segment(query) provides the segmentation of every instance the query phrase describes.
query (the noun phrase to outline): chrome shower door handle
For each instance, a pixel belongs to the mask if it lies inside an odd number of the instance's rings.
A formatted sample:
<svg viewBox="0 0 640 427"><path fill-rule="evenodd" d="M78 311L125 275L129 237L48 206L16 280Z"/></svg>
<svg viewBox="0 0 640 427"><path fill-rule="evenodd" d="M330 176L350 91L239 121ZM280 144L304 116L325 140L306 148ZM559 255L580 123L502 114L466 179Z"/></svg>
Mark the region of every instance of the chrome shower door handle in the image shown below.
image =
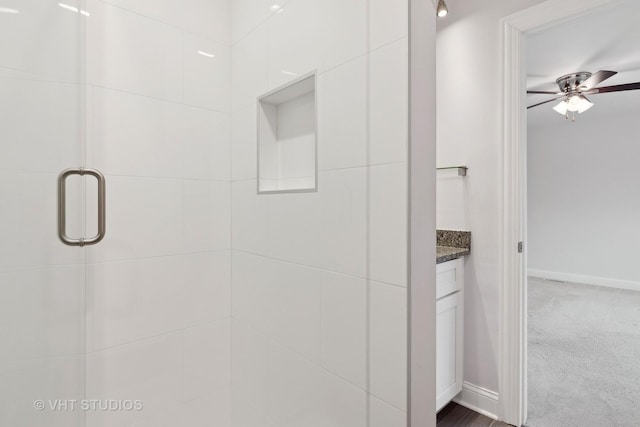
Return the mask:
<svg viewBox="0 0 640 427"><path fill-rule="evenodd" d="M74 168L70 168L61 172L58 178L58 234L61 241L65 244L71 246L79 246L94 245L100 242L105 237L106 229L106 187L104 174L94 169ZM94 237L74 239L66 236L66 179L72 175L77 175L81 176L88 175L96 178L98 186L98 232Z"/></svg>

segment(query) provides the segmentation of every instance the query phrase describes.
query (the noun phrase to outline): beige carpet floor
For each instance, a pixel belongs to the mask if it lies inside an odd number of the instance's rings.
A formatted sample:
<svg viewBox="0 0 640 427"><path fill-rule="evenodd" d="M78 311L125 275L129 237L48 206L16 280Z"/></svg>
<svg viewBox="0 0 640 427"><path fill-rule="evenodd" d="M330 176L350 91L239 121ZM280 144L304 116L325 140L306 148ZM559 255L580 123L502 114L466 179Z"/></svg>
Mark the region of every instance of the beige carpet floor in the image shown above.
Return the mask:
<svg viewBox="0 0 640 427"><path fill-rule="evenodd" d="M527 427L640 427L640 292L627 291L587 285L553 282L530 277L528 295L529 299L528 352L528 386L529 406Z"/></svg>

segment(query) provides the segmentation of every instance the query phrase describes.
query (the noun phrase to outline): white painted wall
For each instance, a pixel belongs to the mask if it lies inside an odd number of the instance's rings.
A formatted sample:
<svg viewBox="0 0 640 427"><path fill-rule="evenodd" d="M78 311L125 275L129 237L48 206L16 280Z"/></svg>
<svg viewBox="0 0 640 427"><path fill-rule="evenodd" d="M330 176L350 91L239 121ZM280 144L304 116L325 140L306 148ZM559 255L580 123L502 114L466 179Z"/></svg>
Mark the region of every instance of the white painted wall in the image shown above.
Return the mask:
<svg viewBox="0 0 640 427"><path fill-rule="evenodd" d="M637 267L638 242L640 238L640 230L637 219L640 212L640 189L637 176L637 161L640 157L638 107L622 115L580 115L574 124L561 118L545 126L529 127L528 132L528 199L529 271L533 274L556 279L586 281L593 284L628 285L640 290L640 272ZM619 97L618 93L593 96L594 108L607 108L597 103L600 97Z"/></svg>
<svg viewBox="0 0 640 427"><path fill-rule="evenodd" d="M501 156L501 29L499 20L503 17L541 2L540 0L498 0L479 2L448 0L450 14L439 22L437 44L437 102L438 108L437 131L438 166L469 165L469 175L465 178L440 173L438 180L437 213L438 228L471 230L472 234L472 251L465 264L465 381L492 391L498 391L499 293L500 196Z"/></svg>
<svg viewBox="0 0 640 427"><path fill-rule="evenodd" d="M233 339L234 425L287 426L317 425L353 427L377 426L404 427L407 419L407 296L408 2L379 0L289 0L273 11L268 1L233 1L232 94L232 157ZM318 131L318 192L292 194L256 194L256 98L290 80L317 69Z"/></svg>

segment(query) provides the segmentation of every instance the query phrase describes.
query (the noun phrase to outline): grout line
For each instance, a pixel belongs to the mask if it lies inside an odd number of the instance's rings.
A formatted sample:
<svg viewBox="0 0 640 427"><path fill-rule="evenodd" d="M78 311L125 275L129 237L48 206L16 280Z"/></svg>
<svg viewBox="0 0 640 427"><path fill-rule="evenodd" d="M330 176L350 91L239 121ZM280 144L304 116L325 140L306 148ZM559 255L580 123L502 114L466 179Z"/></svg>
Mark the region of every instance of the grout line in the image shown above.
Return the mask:
<svg viewBox="0 0 640 427"><path fill-rule="evenodd" d="M365 273L365 276L361 276L352 274L310 265L284 259L272 257L267 255L262 254L239 249L232 249L232 251L258 257L293 265L296 266L320 271L343 276L365 280L367 280L373 283L378 283L384 285L392 286L397 288L406 289L406 286L395 284L377 280L367 278Z"/></svg>
<svg viewBox="0 0 640 427"><path fill-rule="evenodd" d="M322 364L321 360L317 361L310 358L289 345L277 339L270 336L264 331L257 329L249 322L239 318L233 318L233 321L239 323L243 327L250 330L254 333L269 341L268 344L274 344L294 354L298 357L327 373L339 380L350 385L358 390L368 394L366 390L340 375L334 372Z"/></svg>
<svg viewBox="0 0 640 427"><path fill-rule="evenodd" d="M128 90L105 86L93 83L86 83L87 86L89 86L107 91L111 91L129 95L153 100L171 104L189 107L191 108L203 110L229 116L232 114L231 110L226 111L209 108L209 107L177 101L173 99L165 98L129 91ZM183 85L183 101L184 99L184 83Z"/></svg>
<svg viewBox="0 0 640 427"><path fill-rule="evenodd" d="M101 2L103 5L112 7L131 14L144 18L157 23L165 25L175 30L181 31L188 35L198 37L223 46L229 48L231 47L231 39L227 42L218 41L200 33L193 32L186 29L178 26L169 22L164 21L158 18L135 11L111 2L106 0L96 0Z"/></svg>
<svg viewBox="0 0 640 427"><path fill-rule="evenodd" d="M363 169L372 167L397 165L404 164L409 164L406 160L404 161L399 161L385 162L366 164L357 165L337 168L321 169L318 170L318 174L334 172L345 171L357 169ZM231 182L243 182L255 180L258 178L254 177L247 177L243 178L231 179Z"/></svg>
<svg viewBox="0 0 640 427"><path fill-rule="evenodd" d="M370 0L366 1L366 55L365 62L366 66L365 77L366 92L365 93L365 129L366 151L366 166L367 170L366 185L366 210L367 214L366 221L366 316L366 394L366 426L370 427L372 422L371 417L371 290L372 286L371 281L371 179L371 134L370 130L371 122L371 97L370 93L371 89L371 75L370 34L371 30L370 25Z"/></svg>
<svg viewBox="0 0 640 427"><path fill-rule="evenodd" d="M173 335L180 335L182 338L185 331L206 325L210 325L227 321L231 321L231 316L226 316L207 321L180 327L152 335L147 335L142 338L127 341L114 345L98 348L94 345L92 350L87 352L86 355L93 355L127 346L144 343L148 341L155 340Z"/></svg>

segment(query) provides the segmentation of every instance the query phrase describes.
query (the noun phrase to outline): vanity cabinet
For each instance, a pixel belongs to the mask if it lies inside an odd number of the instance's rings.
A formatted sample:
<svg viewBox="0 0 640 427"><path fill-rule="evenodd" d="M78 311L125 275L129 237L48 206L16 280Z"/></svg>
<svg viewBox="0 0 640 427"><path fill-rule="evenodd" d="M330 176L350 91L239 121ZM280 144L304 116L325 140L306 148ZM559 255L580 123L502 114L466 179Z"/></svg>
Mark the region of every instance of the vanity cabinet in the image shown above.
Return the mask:
<svg viewBox="0 0 640 427"><path fill-rule="evenodd" d="M463 376L463 317L464 295L463 258L460 258L437 265L436 292L436 407L438 411L447 404L462 390Z"/></svg>

